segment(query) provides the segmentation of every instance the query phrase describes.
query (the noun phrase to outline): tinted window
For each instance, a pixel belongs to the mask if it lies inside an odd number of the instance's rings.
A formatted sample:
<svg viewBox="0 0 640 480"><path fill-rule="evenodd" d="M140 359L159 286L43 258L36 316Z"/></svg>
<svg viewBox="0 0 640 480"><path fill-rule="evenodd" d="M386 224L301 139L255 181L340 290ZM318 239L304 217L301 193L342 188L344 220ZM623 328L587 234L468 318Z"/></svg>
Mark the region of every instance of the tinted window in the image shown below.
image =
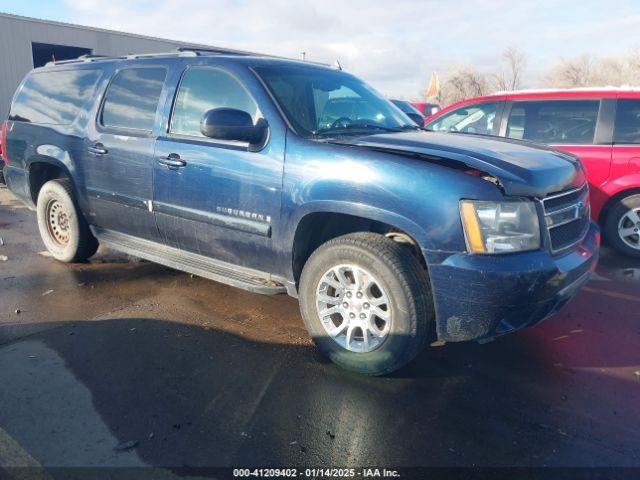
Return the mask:
<svg viewBox="0 0 640 480"><path fill-rule="evenodd" d="M44 124L69 124L74 121L85 101L90 97L93 92L100 73L99 70L83 70L76 70L41 72L32 74L27 78L11 109L10 118L12 120Z"/></svg>
<svg viewBox="0 0 640 480"><path fill-rule="evenodd" d="M440 117L435 121L427 125L427 128L436 131L443 131L473 133L478 134L491 135L493 131L493 125L498 104L494 102L492 103L484 103L462 107L455 110Z"/></svg>
<svg viewBox="0 0 640 480"><path fill-rule="evenodd" d="M640 144L640 100L622 99L617 101L617 105L614 134L614 143L625 144Z"/></svg>
<svg viewBox="0 0 640 480"><path fill-rule="evenodd" d="M541 143L562 144L592 144L594 139L596 123L599 107L599 100L562 100L558 101L542 101L514 102L509 117L507 132L507 137L532 141Z"/></svg>
<svg viewBox="0 0 640 480"><path fill-rule="evenodd" d="M101 123L105 126L138 130L151 131L154 123L158 103L166 73L165 68L130 68L119 71L115 76L108 87L101 115Z"/></svg>
<svg viewBox="0 0 640 480"><path fill-rule="evenodd" d="M200 131L200 122L205 112L211 109L225 107L245 111L251 115L255 123L259 116L258 108L256 104L239 82L231 75L221 70L203 67L195 67L187 70L183 77L176 100L171 121L171 133L195 136L203 136Z"/></svg>

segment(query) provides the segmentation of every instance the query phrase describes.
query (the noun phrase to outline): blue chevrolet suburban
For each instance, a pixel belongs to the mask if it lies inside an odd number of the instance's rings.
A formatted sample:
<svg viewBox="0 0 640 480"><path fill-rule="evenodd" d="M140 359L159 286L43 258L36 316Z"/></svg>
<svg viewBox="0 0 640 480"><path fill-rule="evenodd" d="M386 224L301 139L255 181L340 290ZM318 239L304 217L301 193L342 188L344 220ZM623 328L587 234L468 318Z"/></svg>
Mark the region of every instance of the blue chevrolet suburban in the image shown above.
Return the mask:
<svg viewBox="0 0 640 480"><path fill-rule="evenodd" d="M119 57L88 57L48 64L29 73L18 88L1 134L8 189L37 213L38 226L46 248L61 262L82 262L95 253L99 244L197 275L263 294L287 293L299 299L303 320L318 347L340 366L369 375L388 374L410 361L425 344L489 339L545 320L570 300L589 277L598 258L599 230L589 219L589 193L583 168L576 156L520 141L424 131L374 89L350 74L325 66L270 57L185 50L176 53Z"/></svg>

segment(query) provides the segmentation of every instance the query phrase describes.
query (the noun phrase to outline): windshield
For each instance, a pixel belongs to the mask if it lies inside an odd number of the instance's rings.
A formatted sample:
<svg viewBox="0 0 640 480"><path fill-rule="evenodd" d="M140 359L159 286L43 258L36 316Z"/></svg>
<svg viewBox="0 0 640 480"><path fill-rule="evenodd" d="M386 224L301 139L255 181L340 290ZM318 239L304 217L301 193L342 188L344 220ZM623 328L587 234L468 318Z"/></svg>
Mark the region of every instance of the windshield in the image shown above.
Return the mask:
<svg viewBox="0 0 640 480"><path fill-rule="evenodd" d="M409 102L408 101L398 100L391 100L392 104L393 103L405 113L411 113L421 115L423 114L414 106Z"/></svg>
<svg viewBox="0 0 640 480"><path fill-rule="evenodd" d="M372 133L379 133L383 131L401 131L408 128L416 128L412 121L394 105L366 84L355 77L346 73L317 67L301 65L258 66L254 69L267 86L290 123L298 134L307 137Z"/></svg>

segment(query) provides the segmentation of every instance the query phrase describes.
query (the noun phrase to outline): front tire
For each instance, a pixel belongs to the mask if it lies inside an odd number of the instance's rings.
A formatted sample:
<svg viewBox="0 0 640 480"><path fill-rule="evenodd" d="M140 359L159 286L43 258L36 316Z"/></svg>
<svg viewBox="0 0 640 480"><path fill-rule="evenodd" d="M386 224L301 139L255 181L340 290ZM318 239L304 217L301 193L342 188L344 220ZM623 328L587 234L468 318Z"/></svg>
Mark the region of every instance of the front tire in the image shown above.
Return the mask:
<svg viewBox="0 0 640 480"><path fill-rule="evenodd" d="M87 223L79 209L75 200L71 182L67 179L57 179L46 182L39 191L37 202L37 217L40 234L45 246L54 258L65 263L84 261L94 254L98 247L98 241L91 233Z"/></svg>
<svg viewBox="0 0 640 480"><path fill-rule="evenodd" d="M306 327L318 347L334 362L344 368L363 374L376 376L390 373L404 366L416 356L423 347L429 334L434 332L434 313L429 281L426 271L407 246L380 235L371 233L355 233L333 239L320 246L306 262L300 280L299 294L301 311Z"/></svg>
<svg viewBox="0 0 640 480"><path fill-rule="evenodd" d="M607 216L605 224L605 236L610 245L621 254L637 258L640 258L640 194L628 196L615 203Z"/></svg>

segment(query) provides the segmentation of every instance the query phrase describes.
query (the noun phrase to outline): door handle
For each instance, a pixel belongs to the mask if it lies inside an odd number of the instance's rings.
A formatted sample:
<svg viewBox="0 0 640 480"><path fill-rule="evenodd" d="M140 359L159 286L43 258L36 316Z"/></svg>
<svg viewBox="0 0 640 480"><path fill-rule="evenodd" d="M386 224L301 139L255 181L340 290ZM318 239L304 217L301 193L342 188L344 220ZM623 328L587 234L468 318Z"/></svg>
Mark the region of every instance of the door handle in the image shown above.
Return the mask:
<svg viewBox="0 0 640 480"><path fill-rule="evenodd" d="M166 156L161 156L158 163L169 168L177 168L186 166L187 162L181 159L179 155L174 153L172 153Z"/></svg>
<svg viewBox="0 0 640 480"><path fill-rule="evenodd" d="M91 153L98 156L107 154L108 150L106 149L102 143L96 143L87 147L87 150Z"/></svg>

